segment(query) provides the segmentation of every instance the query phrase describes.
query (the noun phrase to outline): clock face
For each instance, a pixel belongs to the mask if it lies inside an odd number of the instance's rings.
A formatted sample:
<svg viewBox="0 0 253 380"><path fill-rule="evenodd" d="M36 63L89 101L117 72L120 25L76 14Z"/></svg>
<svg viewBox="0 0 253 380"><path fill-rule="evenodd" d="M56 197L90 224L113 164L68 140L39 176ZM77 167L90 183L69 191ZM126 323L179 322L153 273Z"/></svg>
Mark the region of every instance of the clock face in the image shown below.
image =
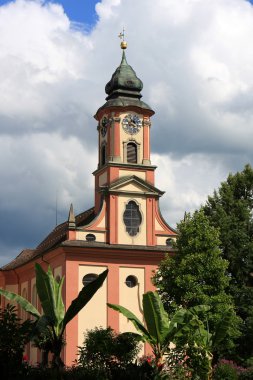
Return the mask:
<svg viewBox="0 0 253 380"><path fill-rule="evenodd" d="M122 122L123 129L128 133L130 134L134 134L138 133L142 125L142 121L140 119L137 115L129 114L125 116Z"/></svg>
<svg viewBox="0 0 253 380"><path fill-rule="evenodd" d="M107 132L107 129L109 125L109 119L105 117L103 117L101 124L101 133L102 137L106 137L105 136Z"/></svg>

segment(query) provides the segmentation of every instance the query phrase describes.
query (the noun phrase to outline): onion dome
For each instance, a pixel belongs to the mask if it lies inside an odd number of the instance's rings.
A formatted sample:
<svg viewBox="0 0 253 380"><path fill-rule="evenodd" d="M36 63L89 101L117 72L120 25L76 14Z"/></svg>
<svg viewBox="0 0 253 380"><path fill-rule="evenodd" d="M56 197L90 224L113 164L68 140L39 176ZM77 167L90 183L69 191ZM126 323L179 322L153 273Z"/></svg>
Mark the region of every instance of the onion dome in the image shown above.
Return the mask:
<svg viewBox="0 0 253 380"><path fill-rule="evenodd" d="M122 55L122 59L120 64L113 74L111 80L106 84L105 91L108 96L106 98L107 102L98 110L98 112L104 108L115 107L127 107L131 106L138 107L142 109L149 110L151 116L154 112L147 104L140 100L142 96L140 92L143 88L143 83L137 76L135 72L131 66L127 63L125 51L127 45L125 41L121 41Z"/></svg>

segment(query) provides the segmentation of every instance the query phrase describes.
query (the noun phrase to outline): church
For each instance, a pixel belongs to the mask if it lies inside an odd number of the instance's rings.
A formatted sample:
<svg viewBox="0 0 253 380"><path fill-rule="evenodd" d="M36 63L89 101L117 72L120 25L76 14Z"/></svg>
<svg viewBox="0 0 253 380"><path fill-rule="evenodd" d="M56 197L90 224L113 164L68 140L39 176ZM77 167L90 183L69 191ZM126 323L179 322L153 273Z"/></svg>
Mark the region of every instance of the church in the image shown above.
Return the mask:
<svg viewBox="0 0 253 380"><path fill-rule="evenodd" d="M63 297L66 309L81 289L108 268L109 272L106 281L93 298L67 326L65 338L66 344L64 348L63 359L66 365L72 365L77 353L77 346L82 346L85 330L100 326L105 327L109 326L118 332L133 331L132 324L123 316L107 307L107 302L121 305L131 310L142 320L142 294L154 289L151 278L159 263L167 253L173 254L173 241L176 237L176 231L167 224L160 212L159 199L164 193L155 186L155 168L150 159L150 140L151 118L154 113L150 106L141 100L142 83L131 66L127 63L126 54L127 43L121 40L122 58L120 64L105 87L106 101L97 111L95 115L98 139L98 164L94 173L94 206L78 215L74 215L74 207L70 206L68 218L64 223L60 224L34 249L25 249L15 259L0 270L0 287L19 294L28 299L33 305L38 306L34 266L35 262L39 263L46 271L49 264L56 278L64 276ZM40 361L40 352L30 344L27 350L30 362L34 364ZM25 311L19 310L21 319L27 318ZM1 297L1 308L8 302Z"/></svg>

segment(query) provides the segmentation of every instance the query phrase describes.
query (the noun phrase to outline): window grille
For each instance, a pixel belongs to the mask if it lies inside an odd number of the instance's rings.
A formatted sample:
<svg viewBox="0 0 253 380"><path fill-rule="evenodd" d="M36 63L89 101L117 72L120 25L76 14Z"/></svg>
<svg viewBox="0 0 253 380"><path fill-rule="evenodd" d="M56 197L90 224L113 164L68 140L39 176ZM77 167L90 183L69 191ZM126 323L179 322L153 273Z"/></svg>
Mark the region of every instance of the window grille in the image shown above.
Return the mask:
<svg viewBox="0 0 253 380"><path fill-rule="evenodd" d="M142 221L142 219L141 214L139 210L139 206L133 201L130 201L126 206L125 213L124 211L123 218L124 222L127 231L130 236L136 236L139 231L139 227Z"/></svg>

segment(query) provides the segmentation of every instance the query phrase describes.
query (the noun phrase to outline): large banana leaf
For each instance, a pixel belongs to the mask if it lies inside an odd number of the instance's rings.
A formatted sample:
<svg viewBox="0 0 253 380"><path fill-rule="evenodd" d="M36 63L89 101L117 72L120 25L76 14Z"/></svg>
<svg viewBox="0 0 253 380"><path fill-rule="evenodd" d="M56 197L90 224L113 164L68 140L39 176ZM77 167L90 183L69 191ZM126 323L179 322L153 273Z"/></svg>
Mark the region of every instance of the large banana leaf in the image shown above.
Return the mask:
<svg viewBox="0 0 253 380"><path fill-rule="evenodd" d="M143 341L146 341L152 344L155 343L154 340L147 330L143 325L139 319L130 311L124 307L123 306L107 303L108 306L113 309L119 312L124 315L127 319L131 321L137 330L138 331L142 334Z"/></svg>
<svg viewBox="0 0 253 380"><path fill-rule="evenodd" d="M55 305L55 314L57 319L56 322L56 330L57 334L59 334L61 329L65 313L65 308L62 297L62 288L64 280L64 277L62 277L59 283L58 283L54 277L52 277L51 281L54 282Z"/></svg>
<svg viewBox="0 0 253 380"><path fill-rule="evenodd" d="M82 289L79 293L77 298L73 300L66 313L63 320L62 329L62 334L68 322L72 320L86 304L87 304L97 291L103 284L103 283L106 278L108 273L108 269L101 273L98 277L98 278L90 283Z"/></svg>
<svg viewBox="0 0 253 380"><path fill-rule="evenodd" d="M38 296L40 300L41 305L45 315L47 315L54 323L57 321L57 317L55 312L56 308L55 296L54 289L54 282L51 280L53 276L50 266L48 268L48 272L46 273L39 264L35 263L36 279L36 285Z"/></svg>
<svg viewBox="0 0 253 380"><path fill-rule="evenodd" d="M169 318L167 313L164 309L163 305L157 292L153 292L149 291L143 295L143 308L144 316L147 327L149 333L157 344L163 345L164 341L168 334L169 324Z"/></svg>
<svg viewBox="0 0 253 380"><path fill-rule="evenodd" d="M213 347L217 347L222 341L225 337L228 331L228 326L230 326L230 319L232 318L233 314L232 308L224 313L222 320L217 324L215 332L212 336L212 345Z"/></svg>
<svg viewBox="0 0 253 380"><path fill-rule="evenodd" d="M41 315L39 312L31 303L21 296L15 293L2 289L0 289L0 294L4 296L6 298L11 301L16 302L27 312L34 316L37 319L41 317Z"/></svg>

